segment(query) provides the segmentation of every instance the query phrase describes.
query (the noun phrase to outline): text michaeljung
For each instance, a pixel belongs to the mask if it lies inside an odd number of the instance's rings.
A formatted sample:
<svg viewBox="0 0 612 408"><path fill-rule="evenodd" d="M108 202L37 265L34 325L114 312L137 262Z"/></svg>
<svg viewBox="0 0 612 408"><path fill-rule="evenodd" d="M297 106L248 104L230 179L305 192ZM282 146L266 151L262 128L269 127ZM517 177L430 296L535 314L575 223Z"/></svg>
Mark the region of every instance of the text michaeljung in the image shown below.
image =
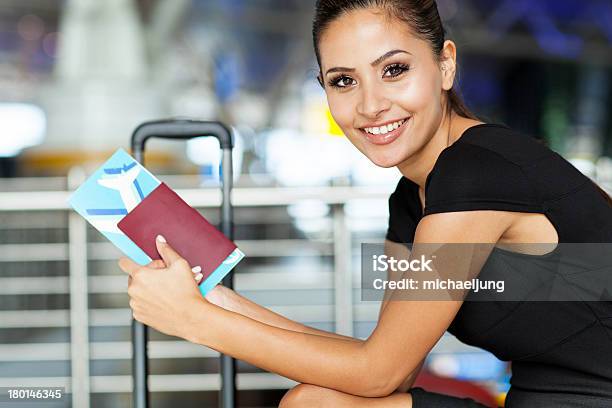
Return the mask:
<svg viewBox="0 0 612 408"><path fill-rule="evenodd" d="M481 280L477 278L466 280L437 279L429 280L425 280L421 282L412 278L407 278L395 280L386 280L378 278L373 280L373 288L379 290L384 290L388 289L393 290L469 290L476 292L480 290L494 290L499 293L504 291L505 285L503 280L496 281L490 280Z"/></svg>

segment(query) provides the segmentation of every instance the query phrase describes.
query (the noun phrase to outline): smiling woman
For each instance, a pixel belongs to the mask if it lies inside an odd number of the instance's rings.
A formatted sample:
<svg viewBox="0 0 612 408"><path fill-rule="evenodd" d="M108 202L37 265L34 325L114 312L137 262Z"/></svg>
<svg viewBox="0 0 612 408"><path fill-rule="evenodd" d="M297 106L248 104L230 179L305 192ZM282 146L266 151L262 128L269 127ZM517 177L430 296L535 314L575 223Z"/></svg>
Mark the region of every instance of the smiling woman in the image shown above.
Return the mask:
<svg viewBox="0 0 612 408"><path fill-rule="evenodd" d="M427 243L470 243L489 244L585 242L612 242L612 207L595 185L562 157L532 139L501 125L482 123L465 106L454 89L457 66L455 44L447 39L434 0L319 0L313 27L314 46L320 68L319 81L325 90L332 115L351 143L375 164L382 167L397 167L403 176L389 200L390 217L384 254L390 259L419 259ZM190 265L171 249L172 242L156 242L165 264L140 267L124 260L120 266L131 275L129 294L135 318L161 331L201 344L301 383L287 393L279 404L283 407L483 407L477 402L411 388L428 353L447 330L464 342L490 351L501 359L514 362L512 384L506 407L587 407L612 406L612 327L612 303L562 302L472 302L460 300L399 300L386 292L375 329L365 341L315 329L279 315L220 285L203 298L199 297ZM497 273L508 279L514 276L513 263L520 256L512 251L488 251L467 262L452 263L454 276L477 276L484 281ZM537 261L524 282L537 283L544 270ZM464 263L470 270L454 270ZM540 255L528 255L538 261Z"/></svg>

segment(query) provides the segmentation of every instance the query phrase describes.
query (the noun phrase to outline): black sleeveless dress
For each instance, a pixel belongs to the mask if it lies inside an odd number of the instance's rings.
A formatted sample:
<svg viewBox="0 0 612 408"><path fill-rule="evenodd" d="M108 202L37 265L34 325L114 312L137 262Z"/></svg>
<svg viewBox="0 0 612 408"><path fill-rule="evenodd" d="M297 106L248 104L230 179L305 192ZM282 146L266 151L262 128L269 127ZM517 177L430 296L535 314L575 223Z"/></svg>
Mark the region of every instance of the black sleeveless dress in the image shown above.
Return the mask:
<svg viewBox="0 0 612 408"><path fill-rule="evenodd" d="M476 210L502 210L545 214L557 231L560 243L612 243L612 208L590 180L561 156L533 138L498 124L480 124L467 129L458 140L442 151L426 181L424 211L421 215L418 185L405 177L401 178L394 193L389 198L390 219L386 239L401 243L412 243L417 224L423 216L435 213ZM512 375L505 407L612 407L612 301L498 302L470 302L470 292L448 330L464 343L485 349L503 361L511 361ZM479 278L490 276L501 265L528 261L533 264L554 254L558 246L552 252L541 255L521 254L495 247L480 272ZM474 401L445 396L414 387L412 391L414 408L449 407L483 407ZM527 279L536 279L533 266Z"/></svg>

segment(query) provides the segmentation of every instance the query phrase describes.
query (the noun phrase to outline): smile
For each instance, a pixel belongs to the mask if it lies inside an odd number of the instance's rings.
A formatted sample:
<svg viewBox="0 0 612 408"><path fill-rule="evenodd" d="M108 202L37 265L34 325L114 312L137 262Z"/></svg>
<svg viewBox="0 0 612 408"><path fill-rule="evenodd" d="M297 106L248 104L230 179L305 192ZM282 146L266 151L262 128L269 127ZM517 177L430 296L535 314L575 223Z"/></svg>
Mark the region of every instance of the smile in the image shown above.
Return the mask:
<svg viewBox="0 0 612 408"><path fill-rule="evenodd" d="M397 121L382 125L383 126L369 127L360 129L363 133L368 141L377 145L385 145L391 143L397 139L405 127L410 118L410 117Z"/></svg>

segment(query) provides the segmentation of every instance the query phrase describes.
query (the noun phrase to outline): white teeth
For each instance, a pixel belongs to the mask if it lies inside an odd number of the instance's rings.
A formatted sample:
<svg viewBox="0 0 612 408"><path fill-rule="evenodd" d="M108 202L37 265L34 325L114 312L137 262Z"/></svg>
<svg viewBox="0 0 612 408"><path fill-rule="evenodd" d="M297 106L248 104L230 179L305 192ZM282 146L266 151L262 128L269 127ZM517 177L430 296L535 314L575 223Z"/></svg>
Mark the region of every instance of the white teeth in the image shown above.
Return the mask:
<svg viewBox="0 0 612 408"><path fill-rule="evenodd" d="M379 127L375 127L365 128L363 129L368 133L376 135L381 134L385 134L394 130L400 127L407 119L405 119L390 124Z"/></svg>

